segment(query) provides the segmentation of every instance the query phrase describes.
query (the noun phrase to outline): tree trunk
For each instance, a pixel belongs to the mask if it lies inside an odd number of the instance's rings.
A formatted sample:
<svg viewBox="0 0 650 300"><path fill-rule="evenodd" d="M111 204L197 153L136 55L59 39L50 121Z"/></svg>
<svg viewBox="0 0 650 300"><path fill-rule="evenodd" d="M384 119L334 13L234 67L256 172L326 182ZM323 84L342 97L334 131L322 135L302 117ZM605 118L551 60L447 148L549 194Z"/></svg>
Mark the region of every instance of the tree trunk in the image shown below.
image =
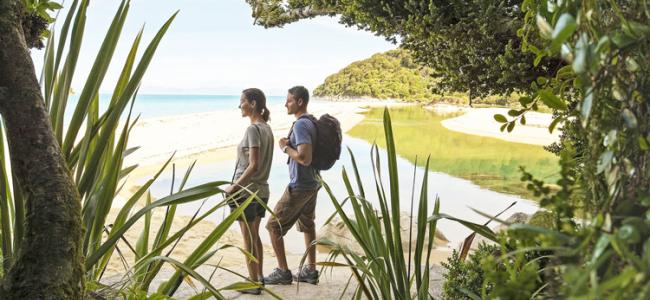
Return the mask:
<svg viewBox="0 0 650 300"><path fill-rule="evenodd" d="M473 107L473 102L472 104L473 96L473 91L472 87L470 87L468 92L469 104L470 107Z"/></svg>
<svg viewBox="0 0 650 300"><path fill-rule="evenodd" d="M16 252L15 263L7 272L2 284L4 298L15 299L80 299L83 293L82 240L82 228L80 214L80 199L53 132L23 33L21 24L24 9L20 0L0 0L0 112L5 122L12 167L26 197L26 222L22 245Z"/></svg>

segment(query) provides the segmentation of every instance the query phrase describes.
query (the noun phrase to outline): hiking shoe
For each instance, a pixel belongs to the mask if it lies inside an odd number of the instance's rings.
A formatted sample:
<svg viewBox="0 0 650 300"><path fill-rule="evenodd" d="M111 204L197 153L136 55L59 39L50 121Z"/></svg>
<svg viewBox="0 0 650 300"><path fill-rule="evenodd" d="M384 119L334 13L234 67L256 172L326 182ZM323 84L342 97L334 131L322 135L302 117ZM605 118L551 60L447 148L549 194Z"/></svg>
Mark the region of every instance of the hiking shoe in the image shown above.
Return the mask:
<svg viewBox="0 0 650 300"><path fill-rule="evenodd" d="M275 268L273 272L263 279L264 284L275 285L279 284L286 285L291 284L293 280L292 278L292 274L290 270L282 270L278 268Z"/></svg>
<svg viewBox="0 0 650 300"><path fill-rule="evenodd" d="M262 288L251 288L250 289L246 289L238 290L239 293L244 294L257 295L261 295Z"/></svg>
<svg viewBox="0 0 650 300"><path fill-rule="evenodd" d="M311 270L308 266L303 266L299 271L297 274L293 275L293 279L298 282L305 282L316 285L319 281L319 271L314 269L315 270Z"/></svg>

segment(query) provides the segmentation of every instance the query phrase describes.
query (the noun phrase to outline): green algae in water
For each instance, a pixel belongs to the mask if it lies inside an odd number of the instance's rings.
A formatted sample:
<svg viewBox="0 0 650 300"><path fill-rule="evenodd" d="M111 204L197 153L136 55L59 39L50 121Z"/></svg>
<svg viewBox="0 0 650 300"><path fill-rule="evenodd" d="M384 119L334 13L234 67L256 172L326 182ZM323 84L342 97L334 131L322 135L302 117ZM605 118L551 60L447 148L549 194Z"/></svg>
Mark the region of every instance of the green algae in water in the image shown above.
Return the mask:
<svg viewBox="0 0 650 300"><path fill-rule="evenodd" d="M532 199L532 194L526 190L525 183L520 181L521 175L519 167L523 166L536 177L548 183L554 183L559 177L558 157L544 150L541 146L509 142L494 138L484 137L454 132L443 127L440 122L452 115L443 116L417 106L411 106L390 109L397 154L413 162L418 155L418 164L423 166L427 155L431 155L430 167L432 171L442 172L450 175L468 179L480 186L499 192L511 193ZM385 147L384 131L382 121L383 109L371 109L366 114L366 118L347 133L351 136L363 139L371 143L375 142L381 147ZM486 126L498 126L495 124L486 124Z"/></svg>

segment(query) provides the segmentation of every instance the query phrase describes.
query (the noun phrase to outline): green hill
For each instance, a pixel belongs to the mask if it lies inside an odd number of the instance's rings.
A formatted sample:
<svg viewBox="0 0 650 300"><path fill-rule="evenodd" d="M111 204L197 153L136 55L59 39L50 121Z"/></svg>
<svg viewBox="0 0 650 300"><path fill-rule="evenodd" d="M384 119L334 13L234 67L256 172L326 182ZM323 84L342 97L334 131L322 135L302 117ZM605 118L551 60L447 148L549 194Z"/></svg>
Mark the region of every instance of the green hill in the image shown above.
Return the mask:
<svg viewBox="0 0 650 300"><path fill-rule="evenodd" d="M408 52L402 49L398 49L376 54L367 59L354 62L338 72L327 77L324 82L314 90L314 95L320 97L334 97L338 98L369 97L380 99L396 99L410 101L431 101L434 96L430 88L435 83L430 75L430 70L419 66Z"/></svg>

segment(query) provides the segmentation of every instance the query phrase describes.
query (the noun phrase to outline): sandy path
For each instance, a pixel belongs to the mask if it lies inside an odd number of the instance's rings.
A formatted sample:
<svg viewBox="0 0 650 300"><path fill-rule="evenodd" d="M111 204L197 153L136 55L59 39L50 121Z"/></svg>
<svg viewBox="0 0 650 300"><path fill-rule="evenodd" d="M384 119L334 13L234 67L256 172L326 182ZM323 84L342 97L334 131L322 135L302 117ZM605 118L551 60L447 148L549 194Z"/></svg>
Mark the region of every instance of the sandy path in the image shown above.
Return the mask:
<svg viewBox="0 0 650 300"><path fill-rule="evenodd" d="M321 278L319 285L301 284L270 286L267 287L284 299L337 299L343 294L343 299L351 299L356 285L354 279L348 289L344 291L351 274L350 270L346 266L332 269L328 268ZM242 280L241 278L224 270L218 270L212 275L215 264L246 276L247 270L244 264L244 255L234 248L229 248L218 252L202 266L197 268L197 272L206 278L213 277L209 280L214 287L220 288ZM170 255L174 259L182 261L194 250L195 246L208 236L217 225L209 221L202 221L189 231ZM442 267L438 264L450 255L448 248L443 248L433 251L431 260L433 264L431 281L432 287L430 292L438 294L441 290L442 278ZM125 279L124 275L128 269L123 263L118 253L115 251L102 281L106 284L112 285ZM202 285L196 280L188 280L182 283L180 287L174 295L174 299L186 299L202 291ZM243 245L242 238L233 224L233 230L227 232L219 241L214 248L227 244L239 246ZM264 244L264 273L268 275L277 265L275 256L270 245ZM166 264L152 283L150 293L155 292L158 286L173 275L174 269ZM235 291L223 291L224 296L230 299L273 299L268 293L258 296L243 295ZM135 245L143 226L142 222L138 222L124 235L131 245ZM134 261L134 255L124 241L120 241L117 246L127 265L132 265ZM292 271L297 270L303 254L287 253L287 260ZM177 216L172 227L172 233L177 231L191 219L185 216ZM152 234L155 234L157 228L162 221L163 216L162 210L152 216ZM327 252L317 253L317 262L326 261L328 257ZM117 210L113 210L111 220L117 214ZM301 243L304 241L285 241L288 242Z"/></svg>

